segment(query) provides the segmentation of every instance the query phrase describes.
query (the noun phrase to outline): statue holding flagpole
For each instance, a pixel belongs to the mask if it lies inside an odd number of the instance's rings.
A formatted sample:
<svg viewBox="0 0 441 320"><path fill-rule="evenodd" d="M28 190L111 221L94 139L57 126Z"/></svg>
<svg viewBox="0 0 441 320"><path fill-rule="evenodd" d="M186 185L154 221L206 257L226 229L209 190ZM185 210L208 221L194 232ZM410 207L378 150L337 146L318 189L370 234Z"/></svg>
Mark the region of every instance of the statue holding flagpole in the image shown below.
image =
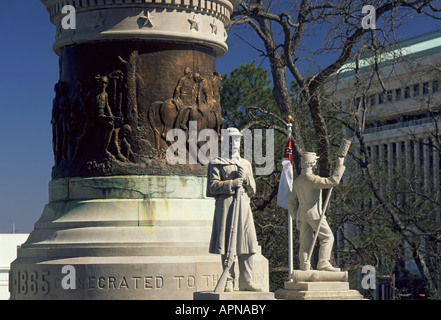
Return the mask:
<svg viewBox="0 0 441 320"><path fill-rule="evenodd" d="M332 266L330 262L334 238L333 234L325 218L325 213L329 204L330 196L332 192L332 188L339 184L345 170L344 160L350 146L350 141L344 139L338 154L336 166L333 173L330 177L321 177L313 173L318 157L315 153L309 152L303 153L301 161L301 174L294 180L291 193L288 202L288 211L291 216L296 222L296 226L299 231L299 261L301 270L311 270L311 257L317 238L320 242L317 266L317 270L338 272L341 270ZM329 189L324 205L322 202L322 189Z"/></svg>
<svg viewBox="0 0 441 320"><path fill-rule="evenodd" d="M330 177L324 177L314 174L318 157L314 152L301 152L301 171L293 180L292 133L291 117L288 117L287 129L288 139L283 155L282 168L278 191L277 204L288 210L288 242L289 276L282 289L278 289L275 293L276 299L301 300L360 300L365 298L356 290L350 290L347 271L342 271L331 264L331 257L334 240L333 233L326 219L325 213L328 208L333 188L339 184L345 170L344 161L351 144L349 140L343 139L337 155L337 159L333 173ZM299 233L299 268L293 269L293 221ZM316 268L311 268L311 259L317 239L320 243ZM322 200L322 189L328 190L324 204Z"/></svg>
<svg viewBox="0 0 441 320"><path fill-rule="evenodd" d="M292 135L292 125L291 123L292 117L288 115L287 132L288 140L286 146L284 150L282 162L282 171L279 184L277 198L277 204L283 208L288 210L288 200L292 191L293 177L293 172ZM293 269L293 220L290 214L288 212L288 256L289 266L288 264L289 276L290 276Z"/></svg>

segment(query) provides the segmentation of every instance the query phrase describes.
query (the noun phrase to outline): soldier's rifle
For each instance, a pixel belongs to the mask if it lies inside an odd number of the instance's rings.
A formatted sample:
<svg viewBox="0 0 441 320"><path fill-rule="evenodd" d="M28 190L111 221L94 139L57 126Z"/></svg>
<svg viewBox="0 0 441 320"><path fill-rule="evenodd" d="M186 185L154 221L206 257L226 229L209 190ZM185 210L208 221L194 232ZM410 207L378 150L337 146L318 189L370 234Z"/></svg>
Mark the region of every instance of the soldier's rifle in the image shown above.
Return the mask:
<svg viewBox="0 0 441 320"><path fill-rule="evenodd" d="M227 254L225 259L223 272L215 287L214 292L217 293L224 292L229 272L236 258L237 252L237 240L238 220L240 209L240 201L243 190L243 186L236 189L233 201L233 212L232 221L231 225L230 230Z"/></svg>

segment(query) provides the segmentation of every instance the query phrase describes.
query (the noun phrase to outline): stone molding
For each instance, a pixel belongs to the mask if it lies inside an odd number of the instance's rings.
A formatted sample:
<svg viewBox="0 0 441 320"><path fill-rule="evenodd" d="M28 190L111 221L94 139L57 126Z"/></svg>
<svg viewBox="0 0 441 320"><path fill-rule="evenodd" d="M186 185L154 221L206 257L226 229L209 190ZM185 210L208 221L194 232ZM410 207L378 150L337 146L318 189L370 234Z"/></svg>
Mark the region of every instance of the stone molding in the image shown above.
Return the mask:
<svg viewBox="0 0 441 320"><path fill-rule="evenodd" d="M225 42L227 38L226 25L229 21L235 2L224 0L41 0L46 7L50 15L50 19L57 28L56 39L53 49L57 53L64 47L72 44L103 40L121 40L134 39L162 41L172 41L203 44L214 49L218 57L223 55L228 48ZM64 16L61 9L67 5L73 5L76 10L76 29L63 29L61 23Z"/></svg>
<svg viewBox="0 0 441 320"><path fill-rule="evenodd" d="M160 176L150 175L134 176L117 176L101 177L79 178L80 177L53 179L49 184L49 201L85 200L98 199L198 199L196 200L211 199L206 197L206 178L194 176Z"/></svg>
<svg viewBox="0 0 441 320"><path fill-rule="evenodd" d="M71 5L75 7L78 13L85 11L107 8L113 8L117 7L124 8L136 7L161 8L171 10L183 10L188 12L203 13L218 18L224 22L227 22L233 10L233 1L223 0L41 0L49 12L51 21L53 22L58 20L62 14L62 8L67 5Z"/></svg>

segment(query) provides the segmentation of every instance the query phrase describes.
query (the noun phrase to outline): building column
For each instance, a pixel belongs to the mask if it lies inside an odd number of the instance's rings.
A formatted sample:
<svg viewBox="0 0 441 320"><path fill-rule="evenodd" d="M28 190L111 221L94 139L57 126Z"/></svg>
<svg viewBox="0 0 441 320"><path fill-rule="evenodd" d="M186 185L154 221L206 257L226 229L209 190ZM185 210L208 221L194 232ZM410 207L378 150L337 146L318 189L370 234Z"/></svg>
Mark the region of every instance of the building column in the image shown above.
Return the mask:
<svg viewBox="0 0 441 320"><path fill-rule="evenodd" d="M403 177L403 173L402 171L403 167L402 165L404 158L403 159L402 148L402 141L398 139L396 141L395 165L397 178L396 177L395 181L401 181ZM403 194L401 193L402 189L401 187L401 183L397 182L399 183L395 183L394 187L397 192L397 202L400 207L403 203Z"/></svg>
<svg viewBox="0 0 441 320"><path fill-rule="evenodd" d="M373 143L371 146L371 162L373 171L375 171L376 168L378 168L378 158L377 149L377 145ZM372 192L370 207L372 208L375 206L376 202L375 196L374 196L373 192Z"/></svg>
<svg viewBox="0 0 441 320"><path fill-rule="evenodd" d="M418 137L416 137L414 141L414 150L413 148L414 155L414 159L413 163L414 167L414 176L413 176L415 183L415 188L416 190L420 189L421 183L421 175L420 156L420 143L418 139Z"/></svg>
<svg viewBox="0 0 441 320"><path fill-rule="evenodd" d="M430 141L429 137L425 137L423 140L423 155L424 179L423 184L425 192L429 192L431 188L430 187L430 149L429 147Z"/></svg>
<svg viewBox="0 0 441 320"><path fill-rule="evenodd" d="M409 138L410 137L406 137L404 141L405 143L405 165L406 175L409 180L411 173L411 144Z"/></svg>
<svg viewBox="0 0 441 320"><path fill-rule="evenodd" d="M403 156L402 151L402 141L398 139L397 139L395 143L396 143L396 169L399 173L402 168L402 159Z"/></svg>
<svg viewBox="0 0 441 320"><path fill-rule="evenodd" d="M377 145L373 144L370 146L371 150L371 163L373 168L376 167L377 163L376 165L377 159L377 153L376 146Z"/></svg>
<svg viewBox="0 0 441 320"><path fill-rule="evenodd" d="M390 141L388 141L386 145L387 145L386 154L387 152L387 169L389 184L389 191L393 190L394 186L394 169L393 171L394 165L394 154L393 150L394 144L396 142Z"/></svg>
<svg viewBox="0 0 441 320"><path fill-rule="evenodd" d="M438 143L436 142L438 141L436 138L432 140L434 141L432 149L433 155L433 182L434 198L437 203L441 200L440 187L440 147ZM441 213L438 209L438 212L436 212L436 216L435 221L438 226L441 222ZM438 288L440 288L441 286L441 275L439 275L437 281ZM439 252L441 252L441 244L438 248Z"/></svg>
<svg viewBox="0 0 441 320"><path fill-rule="evenodd" d="M380 142L378 146L379 147L378 154L378 165L381 169L382 166L384 169L385 161L385 153L384 142Z"/></svg>
<svg viewBox="0 0 441 320"><path fill-rule="evenodd" d="M433 155L433 186L435 198L435 201L439 202L441 197L440 196L440 153L439 146L434 146L432 147Z"/></svg>
<svg viewBox="0 0 441 320"><path fill-rule="evenodd" d="M406 136L404 141L405 147L404 155L405 161L405 180L408 184L409 186L411 179L412 181L412 173L413 171L411 165L412 167L412 151L410 137ZM404 203L408 203L410 200L410 195L408 195L403 197Z"/></svg>

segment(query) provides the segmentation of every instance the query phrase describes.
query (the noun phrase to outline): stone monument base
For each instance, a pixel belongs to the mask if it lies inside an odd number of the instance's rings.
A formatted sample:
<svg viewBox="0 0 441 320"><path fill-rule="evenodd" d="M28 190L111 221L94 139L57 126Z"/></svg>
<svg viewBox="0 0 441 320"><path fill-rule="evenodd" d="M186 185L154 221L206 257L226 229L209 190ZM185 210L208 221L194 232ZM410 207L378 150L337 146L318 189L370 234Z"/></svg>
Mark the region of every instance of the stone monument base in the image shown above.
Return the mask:
<svg viewBox="0 0 441 320"><path fill-rule="evenodd" d="M311 270L307 271L299 270L294 270L291 276L291 281L285 282L284 289L280 289L275 292L276 299L295 300L364 300L364 297L356 290L350 290L349 285L347 272L336 272Z"/></svg>
<svg viewBox="0 0 441 320"><path fill-rule="evenodd" d="M363 296L356 290L329 291L298 291L294 290L278 289L275 294L277 299L294 300L364 300Z"/></svg>
<svg viewBox="0 0 441 320"><path fill-rule="evenodd" d="M115 177L73 178L53 180L50 185L50 201L26 242L18 249L17 258L11 265L10 282L11 299L76 299L107 299L192 300L194 292L213 290L222 272L221 256L208 253L214 209L214 199L205 197L206 177L184 176L113 176ZM269 291L268 261L258 253L253 280L265 289Z"/></svg>
<svg viewBox="0 0 441 320"><path fill-rule="evenodd" d="M194 300L275 300L274 293L270 292L260 292L242 291L226 292L220 293L216 293L212 291L207 291L203 292L194 292Z"/></svg>

